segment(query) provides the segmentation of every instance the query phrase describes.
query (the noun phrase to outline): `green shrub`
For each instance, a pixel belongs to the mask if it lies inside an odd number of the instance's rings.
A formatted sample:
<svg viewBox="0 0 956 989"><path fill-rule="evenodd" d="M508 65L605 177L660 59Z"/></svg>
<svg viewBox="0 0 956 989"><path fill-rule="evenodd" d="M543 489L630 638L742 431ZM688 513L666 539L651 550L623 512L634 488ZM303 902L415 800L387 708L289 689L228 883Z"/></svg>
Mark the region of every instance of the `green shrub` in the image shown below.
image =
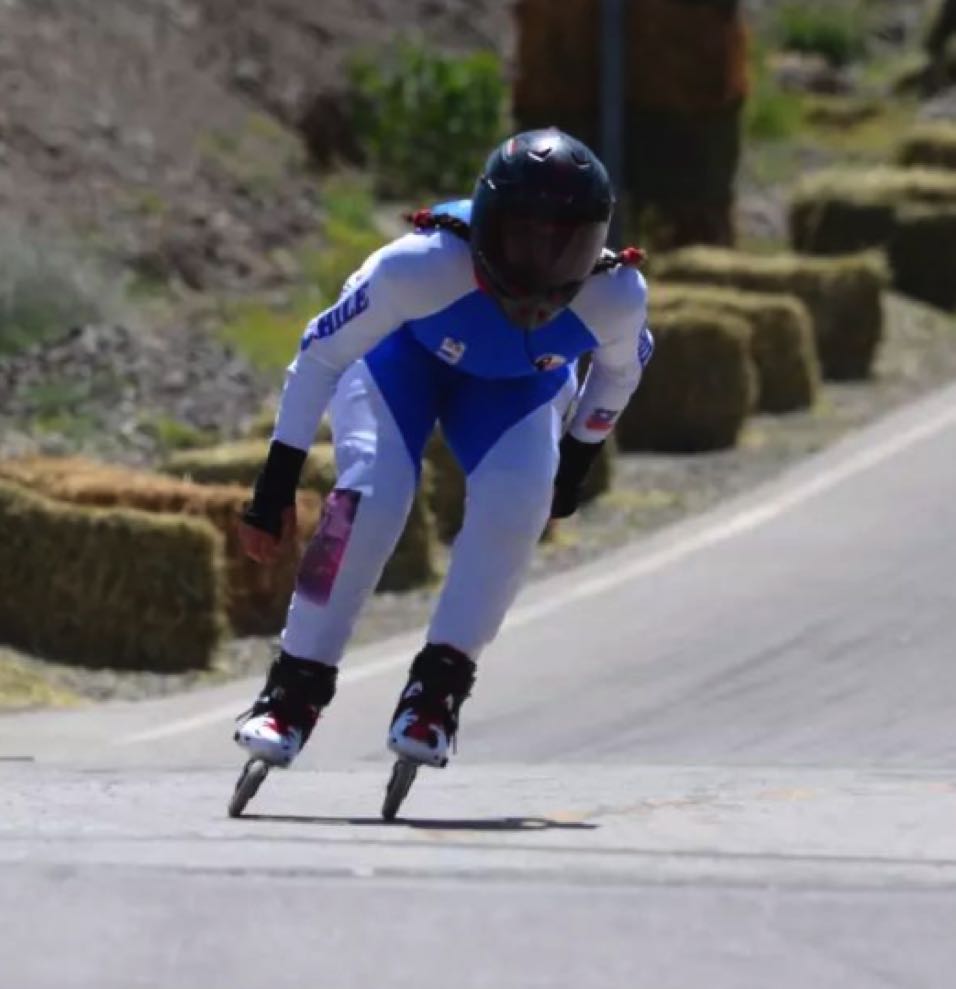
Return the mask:
<svg viewBox="0 0 956 989"><path fill-rule="evenodd" d="M216 440L215 434L208 430L201 430L187 423L166 415L156 415L142 420L143 430L153 437L162 451L185 450L212 445Z"/></svg>
<svg viewBox="0 0 956 989"><path fill-rule="evenodd" d="M441 54L407 42L397 46L389 56L355 58L349 70L355 94L355 124L382 193L397 197L413 197L420 193L462 195L470 190L486 154L503 134L507 91L498 59L492 52L477 52L466 56Z"/></svg>
<svg viewBox="0 0 956 989"><path fill-rule="evenodd" d="M734 446L743 423L753 407L757 389L756 372L750 356L750 329L740 317L708 310L688 307L677 311L660 313L654 320L655 355L645 372L640 386L619 420L616 432L617 444L624 450L655 450L673 452L698 452Z"/></svg>
<svg viewBox="0 0 956 989"><path fill-rule="evenodd" d="M81 269L76 260L65 256L62 251L33 243L23 231L5 231L0 241L0 353L8 353L64 335L70 328L97 320L104 314L104 303L109 301L109 295L90 272Z"/></svg>
<svg viewBox="0 0 956 989"><path fill-rule="evenodd" d="M223 338L235 347L257 366L265 370L278 371L286 367L294 355L299 341L309 320L336 300L345 281L386 240L375 224L374 203L368 182L356 174L340 174L328 178L322 185L322 200L325 211L322 246L305 251L301 257L304 285L277 304L265 299L251 299L230 306L225 313L220 332Z"/></svg>
<svg viewBox="0 0 956 989"><path fill-rule="evenodd" d="M775 41L782 49L822 55L832 65L843 66L864 54L866 31L863 8L860 3L837 3L832 0L803 0L803 2L790 2L782 4L777 12L773 28Z"/></svg>
<svg viewBox="0 0 956 989"><path fill-rule="evenodd" d="M794 135L801 126L802 109L799 97L782 89L778 84L767 66L766 52L759 46L755 46L750 59L749 69L751 84L744 111L744 127L748 137L760 140L782 140Z"/></svg>

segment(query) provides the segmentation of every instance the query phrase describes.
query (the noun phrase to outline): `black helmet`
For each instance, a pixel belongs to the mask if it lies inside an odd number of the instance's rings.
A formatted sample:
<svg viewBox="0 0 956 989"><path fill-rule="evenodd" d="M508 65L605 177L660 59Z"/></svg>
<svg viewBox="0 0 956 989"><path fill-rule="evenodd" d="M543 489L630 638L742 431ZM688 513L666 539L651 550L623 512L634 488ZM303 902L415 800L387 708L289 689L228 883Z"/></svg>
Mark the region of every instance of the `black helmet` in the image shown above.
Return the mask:
<svg viewBox="0 0 956 989"><path fill-rule="evenodd" d="M522 132L503 143L489 158L474 190L471 217L471 247L477 274L483 287L493 296L510 321L523 329L534 329L551 319L557 312L569 305L594 267L604 248L613 204L613 193L605 167L585 144L555 128Z"/></svg>

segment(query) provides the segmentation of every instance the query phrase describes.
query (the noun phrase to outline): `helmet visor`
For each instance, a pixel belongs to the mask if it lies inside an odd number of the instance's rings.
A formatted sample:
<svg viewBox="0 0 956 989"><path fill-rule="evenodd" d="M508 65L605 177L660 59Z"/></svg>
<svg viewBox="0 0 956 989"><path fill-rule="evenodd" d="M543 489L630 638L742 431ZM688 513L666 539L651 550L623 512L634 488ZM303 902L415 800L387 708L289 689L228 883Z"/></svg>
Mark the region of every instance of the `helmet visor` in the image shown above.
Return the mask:
<svg viewBox="0 0 956 989"><path fill-rule="evenodd" d="M474 246L494 283L495 290L513 299L554 296L555 301L563 300L565 306L570 302L592 270L606 242L608 223L604 221L564 221L509 215L496 211L486 217L479 240Z"/></svg>

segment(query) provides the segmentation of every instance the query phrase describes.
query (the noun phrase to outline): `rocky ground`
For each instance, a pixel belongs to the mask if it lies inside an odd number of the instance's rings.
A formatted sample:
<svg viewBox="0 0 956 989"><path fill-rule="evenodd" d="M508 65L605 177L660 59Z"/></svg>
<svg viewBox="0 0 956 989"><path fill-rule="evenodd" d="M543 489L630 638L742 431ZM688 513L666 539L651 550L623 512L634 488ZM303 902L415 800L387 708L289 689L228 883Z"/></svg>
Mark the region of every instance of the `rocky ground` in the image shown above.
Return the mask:
<svg viewBox="0 0 956 989"><path fill-rule="evenodd" d="M204 435L226 438L241 435L265 395L274 387L274 377L257 371L211 335L182 329L149 334L122 326L77 326L59 341L37 346L0 360L0 457L38 452L53 454L88 454L107 459L144 464L155 462L168 444L199 439Z"/></svg>
<svg viewBox="0 0 956 989"><path fill-rule="evenodd" d="M322 164L352 153L343 122L344 63L357 50L375 51L401 35L422 38L450 51L488 45L507 58L513 35L508 0L245 0L12 0L2 0L0 7L0 207L7 229L23 231L42 245L68 242L78 255L95 256L109 274L130 267L150 282L172 283L185 291L245 291L280 284L296 277L294 260L285 249L320 226L322 213L310 160Z"/></svg>

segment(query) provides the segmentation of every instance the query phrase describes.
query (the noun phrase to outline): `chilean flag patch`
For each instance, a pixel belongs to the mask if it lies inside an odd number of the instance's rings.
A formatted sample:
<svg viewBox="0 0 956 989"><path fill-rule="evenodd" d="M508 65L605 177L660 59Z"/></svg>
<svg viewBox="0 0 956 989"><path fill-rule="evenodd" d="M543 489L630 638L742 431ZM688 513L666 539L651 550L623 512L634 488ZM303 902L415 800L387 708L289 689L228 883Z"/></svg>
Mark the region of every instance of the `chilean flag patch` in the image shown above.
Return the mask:
<svg viewBox="0 0 956 989"><path fill-rule="evenodd" d="M618 415L618 411L598 408L592 411L585 423L585 428L591 430L605 432L612 429Z"/></svg>

